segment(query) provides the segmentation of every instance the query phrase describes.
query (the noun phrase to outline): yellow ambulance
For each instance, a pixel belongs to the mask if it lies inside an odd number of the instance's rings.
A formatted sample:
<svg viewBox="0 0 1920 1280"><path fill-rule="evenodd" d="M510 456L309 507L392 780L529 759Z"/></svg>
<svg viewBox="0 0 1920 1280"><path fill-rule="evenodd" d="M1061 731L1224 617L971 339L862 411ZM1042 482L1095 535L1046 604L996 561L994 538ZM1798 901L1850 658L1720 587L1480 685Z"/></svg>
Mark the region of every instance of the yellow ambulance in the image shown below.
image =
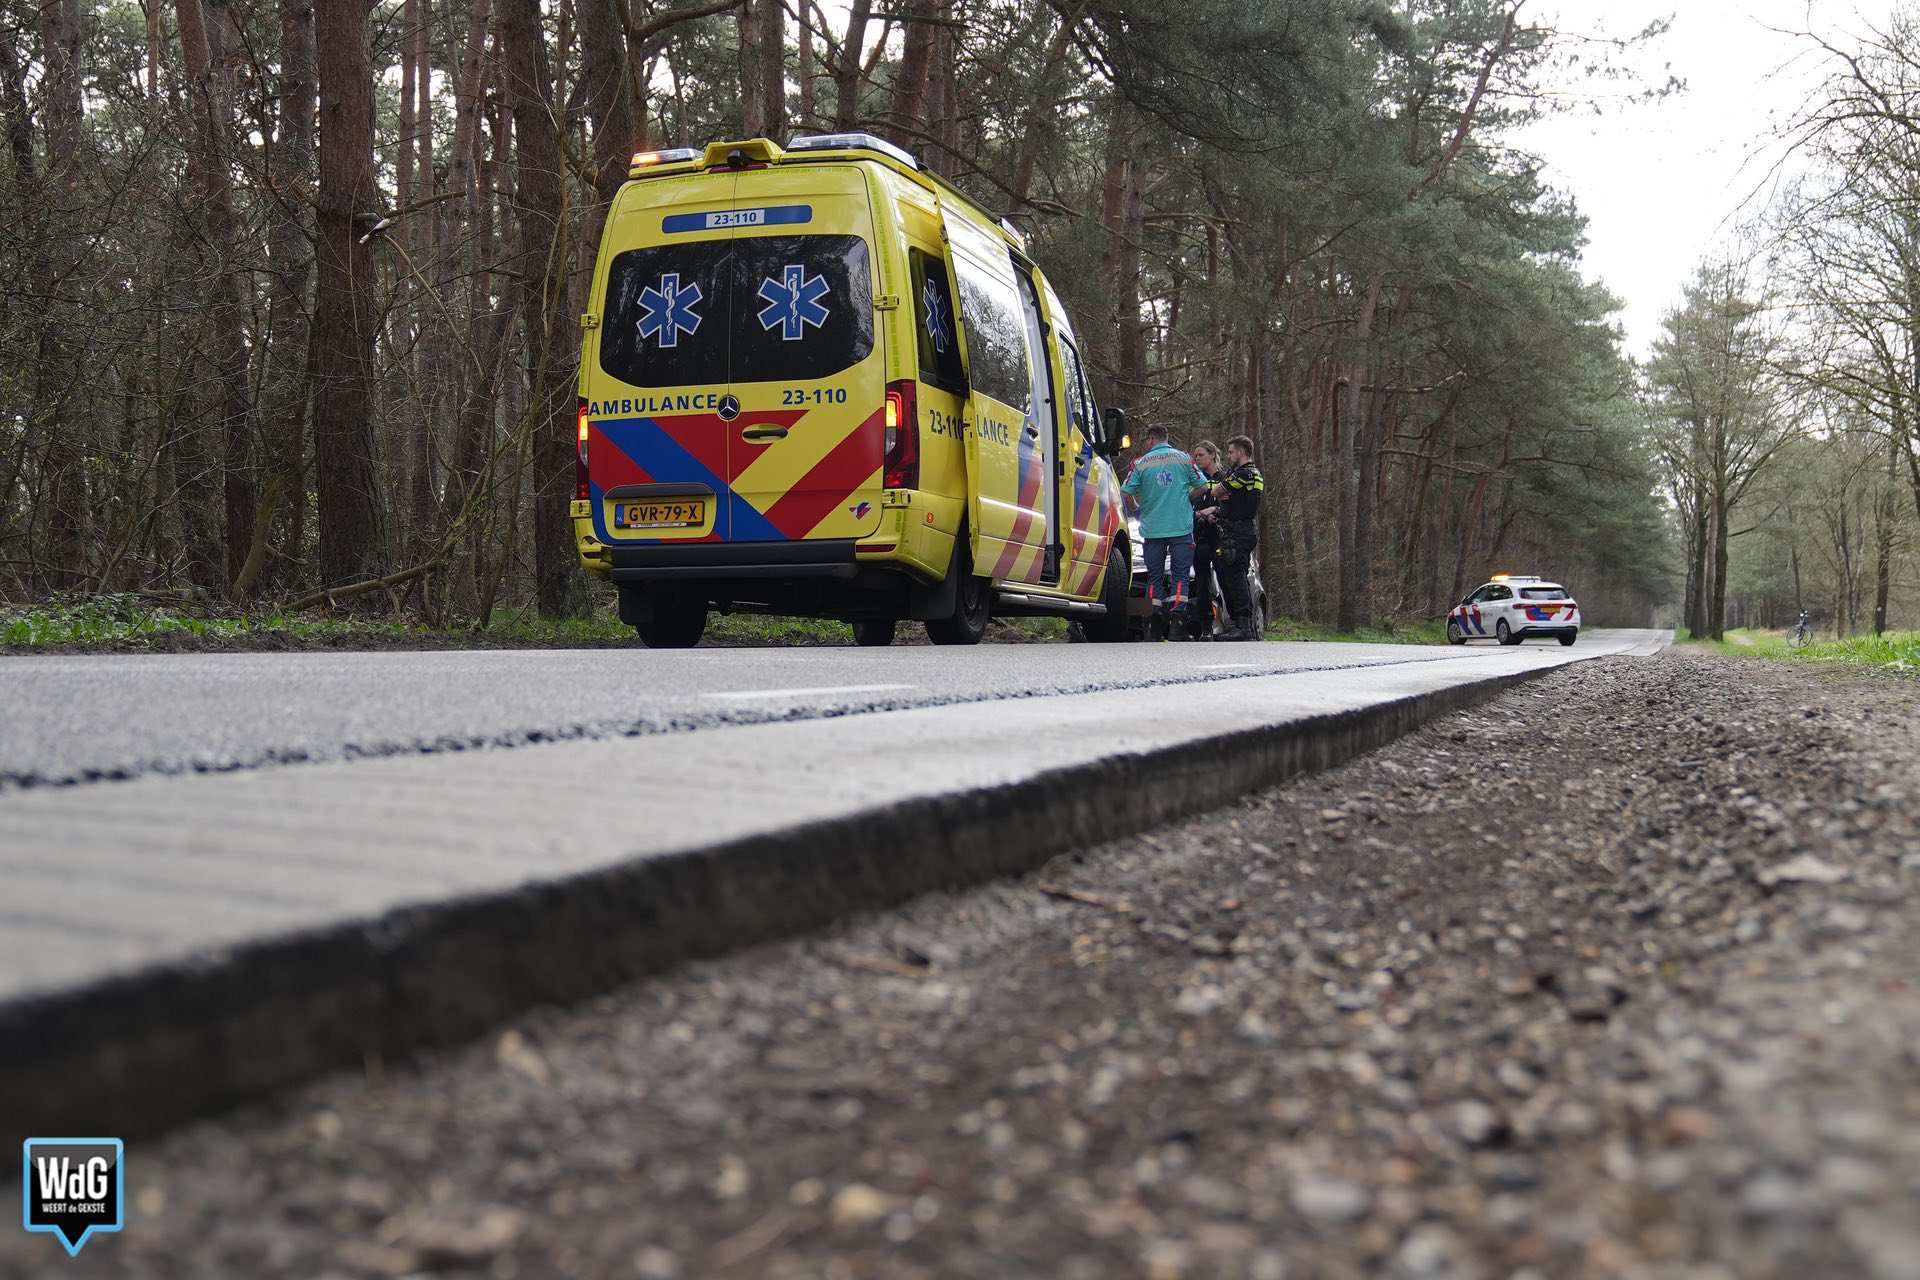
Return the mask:
<svg viewBox="0 0 1920 1280"><path fill-rule="evenodd" d="M863 133L794 138L784 149L763 138L637 155L607 219L582 334L574 527L582 567L618 587L620 615L651 648L695 645L714 609L848 620L862 645L890 644L901 620L922 620L935 643L977 644L991 616L1064 616L1098 641L1126 638L1131 555L1112 458L1125 441L1120 413L1098 409L1070 319L1016 232L894 145Z"/></svg>

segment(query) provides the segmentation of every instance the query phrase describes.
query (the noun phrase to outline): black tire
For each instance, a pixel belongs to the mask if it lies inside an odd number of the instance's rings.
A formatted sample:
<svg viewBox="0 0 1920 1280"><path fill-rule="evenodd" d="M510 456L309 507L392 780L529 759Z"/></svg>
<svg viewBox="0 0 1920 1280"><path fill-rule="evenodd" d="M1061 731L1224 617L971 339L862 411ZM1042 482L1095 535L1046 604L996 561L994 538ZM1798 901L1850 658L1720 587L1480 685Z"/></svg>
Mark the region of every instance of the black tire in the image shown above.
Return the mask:
<svg viewBox="0 0 1920 1280"><path fill-rule="evenodd" d="M1100 601L1107 610L1102 617L1086 619L1080 627L1088 640L1096 643L1123 643L1133 639L1127 609L1130 585L1130 560L1117 538L1111 547Z"/></svg>
<svg viewBox="0 0 1920 1280"><path fill-rule="evenodd" d="M671 600L664 599L654 602L650 618L634 625L640 639L648 649L682 649L696 646L704 632L709 610L706 601L687 599Z"/></svg>
<svg viewBox="0 0 1920 1280"><path fill-rule="evenodd" d="M1504 646L1517 646L1520 642L1520 638L1513 635L1505 618L1496 622L1496 636L1499 643Z"/></svg>
<svg viewBox="0 0 1920 1280"><path fill-rule="evenodd" d="M899 622L895 619L855 621L851 624L856 645L860 647L885 647L891 645L895 640Z"/></svg>
<svg viewBox="0 0 1920 1280"><path fill-rule="evenodd" d="M1446 637L1448 645L1465 645L1466 637L1457 620L1449 618L1446 625Z"/></svg>
<svg viewBox="0 0 1920 1280"><path fill-rule="evenodd" d="M984 638L991 615L992 588L988 579L974 575L966 541L967 533L963 526L956 545L951 572L958 575L956 607L953 614L945 618L929 619L925 624L929 640L936 645L969 646L978 644Z"/></svg>
<svg viewBox="0 0 1920 1280"><path fill-rule="evenodd" d="M1575 644L1577 637L1577 632L1562 633L1558 638L1560 644L1564 647L1570 647Z"/></svg>

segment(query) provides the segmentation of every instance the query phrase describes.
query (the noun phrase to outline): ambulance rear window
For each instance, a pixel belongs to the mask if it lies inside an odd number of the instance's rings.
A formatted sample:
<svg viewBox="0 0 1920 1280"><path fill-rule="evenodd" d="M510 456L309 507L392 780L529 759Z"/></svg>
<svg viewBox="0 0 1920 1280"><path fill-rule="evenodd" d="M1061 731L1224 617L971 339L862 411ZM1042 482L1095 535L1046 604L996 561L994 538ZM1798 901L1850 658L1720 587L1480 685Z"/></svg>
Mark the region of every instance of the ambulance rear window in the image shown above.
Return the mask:
<svg viewBox="0 0 1920 1280"><path fill-rule="evenodd" d="M951 284L946 262L915 248L910 251L920 374L922 380L958 393L964 392L966 382L957 333Z"/></svg>
<svg viewBox="0 0 1920 1280"><path fill-rule="evenodd" d="M809 381L832 376L868 357L875 340L868 246L858 236L808 235L696 240L622 252L610 264L599 359L605 373L639 387L679 387L754 381Z"/></svg>
<svg viewBox="0 0 1920 1280"><path fill-rule="evenodd" d="M998 278L973 266L965 257L956 255L954 261L960 292L960 308L965 328L969 375L973 389L987 395L1024 414L1030 406L1032 390L1025 323L1019 299L1011 286Z"/></svg>
<svg viewBox="0 0 1920 1280"><path fill-rule="evenodd" d="M1544 586L1542 587L1524 587L1520 589L1521 598L1528 600L1564 600L1569 598L1564 588L1557 586Z"/></svg>

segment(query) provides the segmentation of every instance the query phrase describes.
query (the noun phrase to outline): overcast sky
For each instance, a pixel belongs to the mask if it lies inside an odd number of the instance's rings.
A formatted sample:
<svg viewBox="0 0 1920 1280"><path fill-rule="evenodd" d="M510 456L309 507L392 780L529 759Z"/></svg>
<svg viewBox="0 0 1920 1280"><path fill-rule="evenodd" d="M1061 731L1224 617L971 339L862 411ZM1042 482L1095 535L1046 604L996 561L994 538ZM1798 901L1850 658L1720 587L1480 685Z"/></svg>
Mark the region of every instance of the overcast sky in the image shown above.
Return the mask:
<svg viewBox="0 0 1920 1280"><path fill-rule="evenodd" d="M1520 143L1547 159L1550 181L1574 195L1590 220L1587 268L1626 303L1622 318L1631 352L1644 354L1697 262L1736 232L1743 203L1755 208L1767 197L1767 177L1781 154L1769 137L1799 106L1825 66L1807 43L1779 31L1816 29L1831 38L1882 24L1894 0L1540 0L1542 15L1558 13L1560 28L1625 36L1671 14L1672 31L1647 43L1632 59L1647 83L1661 83L1670 72L1687 83L1684 91L1650 104L1608 107L1601 115L1579 110L1525 130Z"/></svg>

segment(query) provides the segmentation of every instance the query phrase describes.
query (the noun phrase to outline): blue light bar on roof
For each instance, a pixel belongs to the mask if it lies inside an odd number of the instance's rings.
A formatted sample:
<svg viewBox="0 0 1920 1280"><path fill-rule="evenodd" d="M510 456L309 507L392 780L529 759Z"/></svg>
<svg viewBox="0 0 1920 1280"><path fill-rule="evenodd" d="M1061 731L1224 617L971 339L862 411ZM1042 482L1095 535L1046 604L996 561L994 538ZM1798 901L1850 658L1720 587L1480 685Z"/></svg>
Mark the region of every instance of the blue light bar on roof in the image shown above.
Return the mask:
<svg viewBox="0 0 1920 1280"><path fill-rule="evenodd" d="M919 170L919 162L907 151L872 134L861 132L848 132L822 135L808 135L793 138L784 148L789 152L824 150L871 150L887 156L910 168Z"/></svg>

